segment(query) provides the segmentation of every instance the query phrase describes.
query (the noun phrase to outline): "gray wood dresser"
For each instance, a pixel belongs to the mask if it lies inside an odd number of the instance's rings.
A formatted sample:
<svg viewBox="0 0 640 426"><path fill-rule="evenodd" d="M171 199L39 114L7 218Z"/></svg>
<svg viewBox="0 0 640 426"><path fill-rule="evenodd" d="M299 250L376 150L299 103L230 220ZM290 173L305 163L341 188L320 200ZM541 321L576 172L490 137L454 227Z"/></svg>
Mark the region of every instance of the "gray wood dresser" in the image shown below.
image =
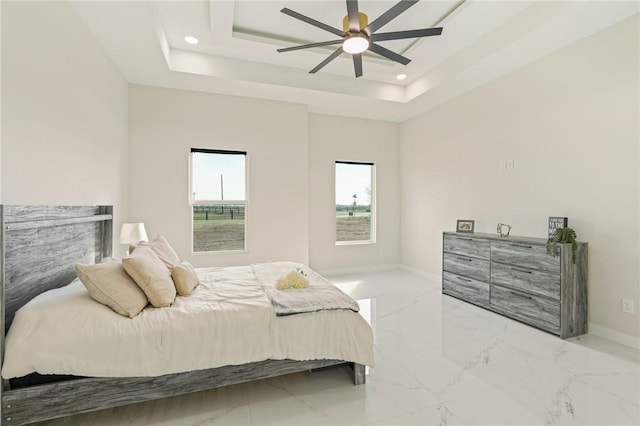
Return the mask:
<svg viewBox="0 0 640 426"><path fill-rule="evenodd" d="M565 338L587 333L587 243L578 242L575 265L572 260L571 244L560 244L558 256L554 257L546 253L546 239L514 236L506 237L491 234L447 232L443 233L443 268L442 289L443 293L471 303Z"/></svg>

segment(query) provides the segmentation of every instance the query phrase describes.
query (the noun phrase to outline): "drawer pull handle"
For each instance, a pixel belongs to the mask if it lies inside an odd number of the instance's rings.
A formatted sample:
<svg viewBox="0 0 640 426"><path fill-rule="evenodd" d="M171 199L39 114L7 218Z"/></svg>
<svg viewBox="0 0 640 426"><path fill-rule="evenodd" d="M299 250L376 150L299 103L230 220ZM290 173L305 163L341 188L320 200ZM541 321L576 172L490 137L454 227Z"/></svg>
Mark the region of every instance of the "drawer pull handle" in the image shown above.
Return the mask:
<svg viewBox="0 0 640 426"><path fill-rule="evenodd" d="M521 272L524 273L532 274L532 271L525 270L512 267L511 269L515 271Z"/></svg>
<svg viewBox="0 0 640 426"><path fill-rule="evenodd" d="M530 296L524 294L518 293L511 291L510 292L513 296L517 296L523 298L525 298L529 300L533 300L534 299Z"/></svg>
<svg viewBox="0 0 640 426"><path fill-rule="evenodd" d="M511 244L512 246L528 249L533 249L533 246L529 245L512 244Z"/></svg>
<svg viewBox="0 0 640 426"><path fill-rule="evenodd" d="M462 277L457 277L459 281L462 281L470 283L472 281L471 279L467 279Z"/></svg>

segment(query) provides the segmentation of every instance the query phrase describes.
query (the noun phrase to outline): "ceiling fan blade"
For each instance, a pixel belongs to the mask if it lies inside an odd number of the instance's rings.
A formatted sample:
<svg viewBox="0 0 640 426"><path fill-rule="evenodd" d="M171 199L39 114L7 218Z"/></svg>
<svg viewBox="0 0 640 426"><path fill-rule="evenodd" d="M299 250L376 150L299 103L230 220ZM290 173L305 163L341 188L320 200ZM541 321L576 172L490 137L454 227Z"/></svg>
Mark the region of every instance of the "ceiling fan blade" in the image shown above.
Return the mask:
<svg viewBox="0 0 640 426"><path fill-rule="evenodd" d="M287 15L300 20L307 23L339 36L342 37L346 36L346 33L341 30L325 24L321 22L308 17L292 10L287 8L282 8L281 12Z"/></svg>
<svg viewBox="0 0 640 426"><path fill-rule="evenodd" d="M320 47L325 46L336 44L343 43L343 39L339 39L341 40L335 40L308 44L295 46L286 48L282 48L276 50L279 52L285 52L304 49L316 47Z"/></svg>
<svg viewBox="0 0 640 426"><path fill-rule="evenodd" d="M354 68L356 78L360 77L364 74L363 73L362 54L352 54L353 58Z"/></svg>
<svg viewBox="0 0 640 426"><path fill-rule="evenodd" d="M343 51L342 52L342 47L340 47L329 56L309 72L310 73L316 73L330 62L339 56Z"/></svg>
<svg viewBox="0 0 640 426"><path fill-rule="evenodd" d="M373 34L369 37L370 41L377 42L377 41L392 40L402 39L423 37L432 36L436 36L441 35L443 28L441 27L434 28L402 31L382 33Z"/></svg>
<svg viewBox="0 0 640 426"><path fill-rule="evenodd" d="M383 47L374 43L371 43L368 50L379 55L387 58L391 60L402 64L407 65L411 60L390 50Z"/></svg>
<svg viewBox="0 0 640 426"><path fill-rule="evenodd" d="M361 29L360 26L358 4L358 0L346 0L349 24L349 29L351 33L359 33Z"/></svg>
<svg viewBox="0 0 640 426"><path fill-rule="evenodd" d="M419 1L420 0L402 0L396 4L389 9L364 28L363 31L370 36L376 31L380 28L385 25Z"/></svg>

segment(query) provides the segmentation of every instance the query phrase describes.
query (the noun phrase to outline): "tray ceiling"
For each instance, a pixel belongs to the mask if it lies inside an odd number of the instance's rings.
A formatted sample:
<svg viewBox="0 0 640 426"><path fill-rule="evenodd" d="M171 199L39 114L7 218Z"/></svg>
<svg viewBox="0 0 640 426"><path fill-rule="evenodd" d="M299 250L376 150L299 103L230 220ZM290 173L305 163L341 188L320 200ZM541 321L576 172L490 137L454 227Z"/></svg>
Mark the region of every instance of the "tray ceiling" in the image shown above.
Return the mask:
<svg viewBox="0 0 640 426"><path fill-rule="evenodd" d="M587 2L423 0L386 25L379 32L397 31L443 26L442 36L405 40L385 41L380 44L413 60L406 67L370 53L365 54L363 61L364 76L355 79L351 55L343 54L316 74L307 73L335 50L336 46L278 53L277 48L336 39L335 35L282 14L280 10L285 7L340 29L347 9L344 1L270 1L211 1L74 1L74 7L128 81L137 84L279 100L307 104L312 112L398 121L404 120L456 97L528 63L638 13L639 2ZM384 0L359 0L360 11L366 13L371 21L397 2ZM184 36L196 36L200 42L194 46L185 42ZM403 82L395 78L401 72L408 76Z"/></svg>

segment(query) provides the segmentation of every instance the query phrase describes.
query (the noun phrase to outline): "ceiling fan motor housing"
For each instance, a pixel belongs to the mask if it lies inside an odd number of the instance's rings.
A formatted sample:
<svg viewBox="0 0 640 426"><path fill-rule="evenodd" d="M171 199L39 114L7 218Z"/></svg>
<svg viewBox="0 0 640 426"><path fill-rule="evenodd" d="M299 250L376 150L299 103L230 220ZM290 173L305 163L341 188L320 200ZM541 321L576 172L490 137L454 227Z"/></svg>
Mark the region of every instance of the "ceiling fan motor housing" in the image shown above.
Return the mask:
<svg viewBox="0 0 640 426"><path fill-rule="evenodd" d="M360 31L368 25L368 16L364 13L360 12L358 13L359 17L359 19ZM349 19L348 15L345 15L343 19L343 31L346 33L350 33L349 23Z"/></svg>

